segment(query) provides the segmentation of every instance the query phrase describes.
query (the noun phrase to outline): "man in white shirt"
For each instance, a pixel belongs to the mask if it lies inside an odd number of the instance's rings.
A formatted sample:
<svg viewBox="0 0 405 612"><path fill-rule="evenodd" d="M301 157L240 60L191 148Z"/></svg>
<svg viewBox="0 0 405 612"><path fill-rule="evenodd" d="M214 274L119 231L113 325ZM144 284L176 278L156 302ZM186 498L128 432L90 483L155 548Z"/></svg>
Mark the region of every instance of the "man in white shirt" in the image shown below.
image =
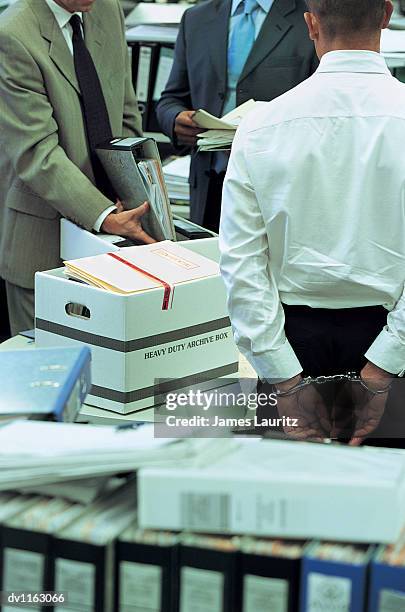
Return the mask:
<svg viewBox="0 0 405 612"><path fill-rule="evenodd" d="M2 184L0 199L0 274L6 281L10 320L13 334L33 326L34 306L34 275L36 271L58 267L61 263L59 255L59 223L61 217L66 217L87 229L121 235L146 242L152 240L142 231L141 218L147 209L147 203L133 211L123 211L96 155L97 145L115 136L141 136L141 120L133 87L128 50L125 39L123 14L118 0L18 0L0 15L0 173Z"/></svg>
<svg viewBox="0 0 405 612"><path fill-rule="evenodd" d="M362 383L353 383L355 413L351 444L357 444L377 426L383 414L390 380L405 370L405 158L402 152L405 140L405 86L392 77L380 53L380 31L388 25L393 8L390 0L309 0L305 19L321 63L315 74L295 88L262 107L243 121L234 142L223 191L223 210L220 229L221 267L229 298L229 310L237 344L263 379L276 381L279 413L297 416L302 421L295 437L328 437L333 434L317 387L303 384L303 376L338 375L347 370L361 372Z"/></svg>

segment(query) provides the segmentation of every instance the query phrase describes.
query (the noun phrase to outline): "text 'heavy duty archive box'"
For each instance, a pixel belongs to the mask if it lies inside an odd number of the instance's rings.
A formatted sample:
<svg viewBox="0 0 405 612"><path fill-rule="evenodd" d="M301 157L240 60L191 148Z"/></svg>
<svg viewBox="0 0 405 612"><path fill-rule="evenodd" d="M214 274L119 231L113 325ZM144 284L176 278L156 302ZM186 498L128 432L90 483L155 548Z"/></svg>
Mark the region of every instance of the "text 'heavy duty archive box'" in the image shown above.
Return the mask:
<svg viewBox="0 0 405 612"><path fill-rule="evenodd" d="M74 345L81 342L89 345L92 351L92 389L85 403L123 414L161 404L161 399L155 397L158 392L176 391L194 386L204 389L218 385L218 378L234 374L238 369L238 359L226 306L225 288L220 275L176 285L171 309L162 310L163 289L159 287L149 291L123 296L67 279L62 268L36 274L36 343L37 347ZM183 242L185 247L214 260L218 258L217 238ZM82 312L79 317L74 312ZM78 304L81 308L71 307Z"/></svg>

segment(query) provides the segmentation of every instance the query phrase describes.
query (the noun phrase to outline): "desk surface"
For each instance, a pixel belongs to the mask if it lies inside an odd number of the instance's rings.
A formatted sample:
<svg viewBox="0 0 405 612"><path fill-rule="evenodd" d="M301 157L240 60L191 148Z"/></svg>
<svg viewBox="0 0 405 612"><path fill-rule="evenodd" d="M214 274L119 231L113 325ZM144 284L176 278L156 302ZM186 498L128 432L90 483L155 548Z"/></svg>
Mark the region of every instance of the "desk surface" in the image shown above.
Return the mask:
<svg viewBox="0 0 405 612"><path fill-rule="evenodd" d="M124 415L95 407L90 405L84 404L77 420L79 422L86 422L94 424L115 424L119 421L136 422L153 422L157 420L154 408L147 409ZM34 341L28 339L22 336L16 336L0 344L0 350L8 350L27 349L36 347ZM256 373L244 357L240 353L239 358L239 378L257 378Z"/></svg>

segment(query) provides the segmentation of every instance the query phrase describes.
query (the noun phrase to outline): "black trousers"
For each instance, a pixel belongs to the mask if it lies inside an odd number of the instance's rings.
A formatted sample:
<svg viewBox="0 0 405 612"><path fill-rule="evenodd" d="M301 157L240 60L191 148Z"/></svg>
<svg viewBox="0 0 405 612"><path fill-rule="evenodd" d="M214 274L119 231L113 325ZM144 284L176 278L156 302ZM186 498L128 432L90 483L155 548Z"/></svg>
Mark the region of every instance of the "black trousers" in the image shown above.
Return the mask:
<svg viewBox="0 0 405 612"><path fill-rule="evenodd" d="M222 189L225 175L225 171L218 174L214 171L210 171L210 175L206 206L203 223L203 227L215 232L218 233L219 229L222 199Z"/></svg>
<svg viewBox="0 0 405 612"><path fill-rule="evenodd" d="M304 376L313 376L339 374L349 371L360 371L366 362L364 354L386 324L387 312L383 307L373 307L335 310L329 309L315 309L305 306L292 306L284 305L286 335L296 354L304 370Z"/></svg>
<svg viewBox="0 0 405 612"><path fill-rule="evenodd" d="M315 377L325 375L341 374L349 371L360 372L366 362L364 355L372 343L386 324L387 312L383 307L372 307L334 310L328 309L313 309L306 306L292 306L284 305L286 335L296 354L303 368L303 375ZM405 447L405 379L394 379L388 398L385 413L379 426L367 443L376 446ZM336 385L331 392L338 391ZM324 390L328 393L327 384ZM320 392L324 391L320 386Z"/></svg>
<svg viewBox="0 0 405 612"><path fill-rule="evenodd" d="M2 342L9 338L11 334L10 331L9 317L8 312L5 282L0 278L0 342Z"/></svg>

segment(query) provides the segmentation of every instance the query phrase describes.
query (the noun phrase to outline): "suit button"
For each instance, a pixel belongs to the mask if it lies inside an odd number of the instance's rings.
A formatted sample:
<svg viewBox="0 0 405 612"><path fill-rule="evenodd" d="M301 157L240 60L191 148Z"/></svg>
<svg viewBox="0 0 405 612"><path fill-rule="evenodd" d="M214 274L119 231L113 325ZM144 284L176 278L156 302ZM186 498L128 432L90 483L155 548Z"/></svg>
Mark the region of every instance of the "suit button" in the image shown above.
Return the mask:
<svg viewBox="0 0 405 612"><path fill-rule="evenodd" d="M225 97L225 93L223 92L219 92L218 95L221 100L223 100Z"/></svg>

